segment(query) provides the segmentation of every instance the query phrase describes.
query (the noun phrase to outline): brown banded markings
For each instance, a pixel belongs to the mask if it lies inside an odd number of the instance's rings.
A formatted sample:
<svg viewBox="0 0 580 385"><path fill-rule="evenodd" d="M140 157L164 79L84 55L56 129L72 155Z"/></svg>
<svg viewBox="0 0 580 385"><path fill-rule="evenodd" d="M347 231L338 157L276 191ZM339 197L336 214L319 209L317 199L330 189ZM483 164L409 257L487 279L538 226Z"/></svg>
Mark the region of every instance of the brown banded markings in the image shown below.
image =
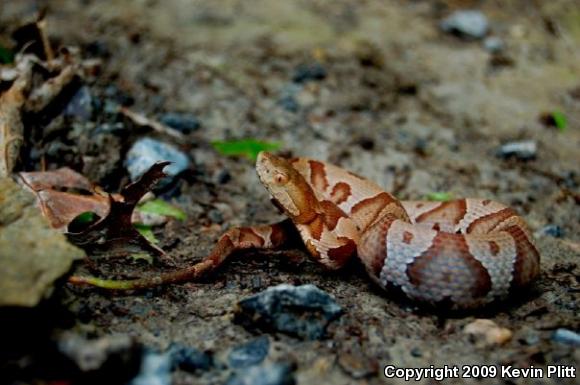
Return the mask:
<svg viewBox="0 0 580 385"><path fill-rule="evenodd" d="M331 192L330 196L331 200L334 204L338 205L344 202L346 202L351 195L351 187L347 183L343 182L339 182L334 185Z"/></svg>
<svg viewBox="0 0 580 385"><path fill-rule="evenodd" d="M436 230L451 232L454 232L457 225L464 217L467 211L467 206L464 199L460 199L447 202L442 202L436 207L428 211L424 212L415 218L415 222L428 224L432 226L436 226Z"/></svg>
<svg viewBox="0 0 580 385"><path fill-rule="evenodd" d="M351 217L355 220L361 231L364 231L378 219L381 212L391 211L395 211L393 207L391 210L392 205L399 206L398 202L389 194L385 192L383 192L374 196L360 201L353 206L351 210ZM400 214L406 218L406 214L401 206Z"/></svg>
<svg viewBox="0 0 580 385"><path fill-rule="evenodd" d="M322 191L326 191L329 185L327 178L324 164L321 162L313 160L308 161L310 168L310 181L312 186L315 190Z"/></svg>
<svg viewBox="0 0 580 385"><path fill-rule="evenodd" d="M407 274L411 283L422 290L431 292L437 301L443 300L449 296L455 296L460 293L470 293L472 299L485 297L492 288L491 278L486 268L471 253L463 235L439 232L433 240L431 247L416 258L407 268ZM447 282L453 290L446 290L439 282Z"/></svg>
<svg viewBox="0 0 580 385"><path fill-rule="evenodd" d="M527 234L518 226L511 226L503 230L511 235L515 241L516 255L514 264L512 284L510 289L517 289L528 285L534 277L538 276L540 269L540 257L535 246L531 243Z"/></svg>

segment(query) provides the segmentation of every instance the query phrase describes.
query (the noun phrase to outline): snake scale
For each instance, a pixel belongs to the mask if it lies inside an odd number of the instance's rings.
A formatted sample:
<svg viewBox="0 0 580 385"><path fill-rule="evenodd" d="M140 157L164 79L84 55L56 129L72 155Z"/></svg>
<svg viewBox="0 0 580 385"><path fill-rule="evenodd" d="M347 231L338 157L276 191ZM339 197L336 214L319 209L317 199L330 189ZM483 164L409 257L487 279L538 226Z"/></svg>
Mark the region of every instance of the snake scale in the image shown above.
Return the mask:
<svg viewBox="0 0 580 385"><path fill-rule="evenodd" d="M336 166L319 161L305 158L286 159L266 152L260 152L256 164L258 178L271 195L273 203L290 219L273 225L233 228L221 236L211 253L202 261L190 267L149 278L116 282L115 289L133 289L192 280L218 267L235 251L251 248L278 248L289 241L297 230L309 254L319 263L330 269L340 269L355 255L361 260L371 278L383 288L397 287L413 300L436 305L444 303L456 308L471 308L484 305L527 286L540 274L540 256L526 223L514 210L492 200L468 198L442 202L420 201L400 201L371 181ZM93 278L73 277L72 282L107 287L107 281Z"/></svg>

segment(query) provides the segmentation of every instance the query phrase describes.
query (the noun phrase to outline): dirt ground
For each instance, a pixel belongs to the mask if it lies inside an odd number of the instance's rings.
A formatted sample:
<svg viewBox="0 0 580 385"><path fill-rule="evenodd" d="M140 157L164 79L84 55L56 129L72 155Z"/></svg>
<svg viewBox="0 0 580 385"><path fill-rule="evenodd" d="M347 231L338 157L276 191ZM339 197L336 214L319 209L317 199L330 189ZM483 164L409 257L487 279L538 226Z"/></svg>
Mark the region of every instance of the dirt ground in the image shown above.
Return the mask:
<svg viewBox="0 0 580 385"><path fill-rule="evenodd" d="M526 296L482 311L451 315L428 311L381 291L371 283L362 267L355 262L342 272L331 274L307 259L298 266L283 260L284 252L246 252L204 281L167 287L134 294L115 294L61 284L54 298L65 309L51 315L58 328L92 338L118 333L132 336L145 346L162 350L174 342L210 351L223 362L230 349L257 335L232 322L234 306L240 299L281 283L312 283L334 296L345 314L331 324L327 340L308 341L278 333L269 333L271 348L267 361L291 363L297 384L385 384L402 382L382 376L383 366L416 367L471 364L527 366L580 365L580 349L553 340L555 329L580 330L580 7L576 1L379 1L289 1L243 0L205 1L170 0L108 1L72 0L36 1L20 0L0 3L0 43L9 47L12 30L32 19L40 6L48 6L48 31L54 45L80 46L84 56L103 59L101 75L88 86L95 99L115 98L153 118L167 112L189 112L198 118L202 126L178 143L170 137L156 136L178 146L192 158L192 167L170 199L188 214L186 222L172 222L154 232L171 257L154 267L134 262L121 268L118 261L97 261L102 273L148 274L194 263L208 253L218 236L228 227L275 222L279 219L249 160L218 155L209 143L215 140L250 138L280 142L285 153L327 160L372 179L401 199L421 199L433 192L449 192L455 197L485 197L508 204L525 218L535 233L542 258L542 276ZM69 165L112 192L129 181L122 161L129 145L143 134L134 133L121 137L91 129L84 135L70 136L64 150L48 160L48 167ZM477 8L489 18L492 34L505 42L503 53L491 54L480 40L467 41L440 31L439 20L458 8ZM489 318L513 332L513 338L504 345L481 346L462 331L475 318ZM217 368L192 374L178 369L171 375L174 384L225 384L231 371ZM534 160L505 159L496 155L503 143L531 139L538 144ZM443 383L578 383L573 379L449 379ZM304 65L320 65L326 74L325 78L299 83L291 81ZM569 121L564 131L547 124L542 115L561 110ZM541 231L548 225L559 226L564 236L557 238ZM35 321L16 333L27 334L26 328L41 329ZM24 350L36 345L25 338ZM76 270L87 272L86 264L80 263Z"/></svg>

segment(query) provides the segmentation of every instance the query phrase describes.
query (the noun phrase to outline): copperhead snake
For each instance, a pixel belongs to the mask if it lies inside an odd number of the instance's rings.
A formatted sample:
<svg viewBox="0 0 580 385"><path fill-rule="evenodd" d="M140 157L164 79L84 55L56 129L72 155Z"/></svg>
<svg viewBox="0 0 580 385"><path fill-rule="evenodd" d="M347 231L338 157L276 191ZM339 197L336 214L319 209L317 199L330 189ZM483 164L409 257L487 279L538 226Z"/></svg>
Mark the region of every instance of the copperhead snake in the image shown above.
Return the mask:
<svg viewBox="0 0 580 385"><path fill-rule="evenodd" d="M467 198L443 202L419 201L400 201L374 183L339 167L319 161L305 158L286 159L261 151L256 162L258 177L271 196L274 204L290 219L276 224L251 227L233 228L223 234L210 254L202 261L190 267L155 277L124 281L110 281L86 277L73 277L72 282L107 287L109 282L115 282L115 289L133 289L192 280L218 267L235 251L251 248L265 249L278 248L288 241L295 227L311 257L329 269L341 269L355 254L361 260L371 278L383 288L398 287L411 299L432 304L446 303L456 308L472 308L492 302L528 285L540 274L540 256L525 221L510 208L491 200Z"/></svg>

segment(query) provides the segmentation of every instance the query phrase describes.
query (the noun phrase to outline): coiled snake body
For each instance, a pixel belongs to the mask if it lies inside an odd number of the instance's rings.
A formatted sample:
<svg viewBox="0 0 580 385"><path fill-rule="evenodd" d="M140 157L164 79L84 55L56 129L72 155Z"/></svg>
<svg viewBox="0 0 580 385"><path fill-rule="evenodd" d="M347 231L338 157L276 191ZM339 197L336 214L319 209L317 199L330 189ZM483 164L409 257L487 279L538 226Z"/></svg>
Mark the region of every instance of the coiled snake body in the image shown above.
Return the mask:
<svg viewBox="0 0 580 385"><path fill-rule="evenodd" d="M399 201L374 183L338 167L320 161L303 158L285 159L263 151L257 158L256 168L260 181L270 193L275 204L289 219L278 224L230 229L223 234L210 254L200 263L179 271L162 274L156 277L125 281L127 290L195 279L222 264L227 257L237 250L251 248L277 248L286 242L292 232L289 226L296 227L310 255L321 264L331 269L342 268L355 254L362 261L371 278L384 288L391 286L399 287L409 298L433 304L448 303L457 308L476 307L506 296L512 291L526 286L540 274L540 257L526 222L511 209L499 203L486 199L462 199L446 202L414 201ZM77 277L76 281L106 287L103 280Z"/></svg>

